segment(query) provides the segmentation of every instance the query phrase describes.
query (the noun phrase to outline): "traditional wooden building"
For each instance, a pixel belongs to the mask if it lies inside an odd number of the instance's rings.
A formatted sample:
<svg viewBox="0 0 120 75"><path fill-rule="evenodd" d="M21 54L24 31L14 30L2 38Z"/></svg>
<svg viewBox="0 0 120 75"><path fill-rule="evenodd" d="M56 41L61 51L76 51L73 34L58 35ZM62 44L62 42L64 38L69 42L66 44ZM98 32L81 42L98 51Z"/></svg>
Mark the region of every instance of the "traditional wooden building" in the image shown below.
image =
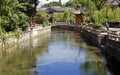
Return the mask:
<svg viewBox="0 0 120 75"><path fill-rule="evenodd" d="M49 14L52 12L53 13L59 13L63 12L69 8L66 7L54 6L50 7L43 8L39 9Z"/></svg>
<svg viewBox="0 0 120 75"><path fill-rule="evenodd" d="M53 7L41 8L41 10L49 14L48 17L49 17L49 21L52 22L53 22L53 14L57 14L63 12L69 8L57 6L51 6Z"/></svg>
<svg viewBox="0 0 120 75"><path fill-rule="evenodd" d="M80 10L78 10L72 13L75 14L76 20L76 24L80 25L81 24L83 20L82 13L81 14Z"/></svg>
<svg viewBox="0 0 120 75"><path fill-rule="evenodd" d="M113 8L120 7L120 0L108 0L109 2L110 7Z"/></svg>

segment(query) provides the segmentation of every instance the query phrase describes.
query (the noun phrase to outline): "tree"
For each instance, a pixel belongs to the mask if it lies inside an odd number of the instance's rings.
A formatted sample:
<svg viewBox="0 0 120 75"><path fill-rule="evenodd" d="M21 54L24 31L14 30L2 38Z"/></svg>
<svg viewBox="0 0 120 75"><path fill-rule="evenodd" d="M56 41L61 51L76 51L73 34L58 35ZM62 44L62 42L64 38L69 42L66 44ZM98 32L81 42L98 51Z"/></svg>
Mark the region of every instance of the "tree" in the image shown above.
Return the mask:
<svg viewBox="0 0 120 75"><path fill-rule="evenodd" d="M97 9L98 10L102 9L105 4L108 0L93 0L94 3Z"/></svg>
<svg viewBox="0 0 120 75"><path fill-rule="evenodd" d="M26 9L27 10L20 10L26 13L26 15L30 16L28 17L35 16L36 10L36 6L38 5L39 1L37 0L17 0L22 4L23 4Z"/></svg>
<svg viewBox="0 0 120 75"><path fill-rule="evenodd" d="M65 6L68 7L74 7L74 3L73 5L72 1L67 1L69 2L66 2Z"/></svg>
<svg viewBox="0 0 120 75"><path fill-rule="evenodd" d="M75 8L80 8L85 7L89 9L92 8L92 9L97 8L95 9L100 10L102 7L103 9L103 7L108 0L71 0L67 2L66 5L67 6L73 6Z"/></svg>
<svg viewBox="0 0 120 75"><path fill-rule="evenodd" d="M68 21L70 20L70 11L66 10L63 15L63 20L67 22Z"/></svg>
<svg viewBox="0 0 120 75"><path fill-rule="evenodd" d="M36 22L39 24L43 23L45 17L47 17L47 13L45 13L45 12L40 10L40 12L39 10L36 14Z"/></svg>
<svg viewBox="0 0 120 75"><path fill-rule="evenodd" d="M28 16L24 15L24 17L23 17L20 16L24 13L23 12L19 10L21 9L25 9L23 5L18 2L20 1L16 0L11 0L13 1L9 0L3 0L5 1L0 1L1 5L0 6L0 17L2 20L1 22L0 20L0 25L4 30L5 28L5 31L9 32L10 31L14 31L16 28L17 30L17 28L20 23L21 19L24 19L25 16L26 17ZM29 21L26 19L25 19L24 21L25 22ZM24 26L24 23L23 24Z"/></svg>
<svg viewBox="0 0 120 75"><path fill-rule="evenodd" d="M56 1L52 2L51 2L47 4L45 4L41 7L47 7L58 6L62 6L62 4L58 2L54 2Z"/></svg>
<svg viewBox="0 0 120 75"><path fill-rule="evenodd" d="M62 4L61 0L58 0L60 1L58 2Z"/></svg>

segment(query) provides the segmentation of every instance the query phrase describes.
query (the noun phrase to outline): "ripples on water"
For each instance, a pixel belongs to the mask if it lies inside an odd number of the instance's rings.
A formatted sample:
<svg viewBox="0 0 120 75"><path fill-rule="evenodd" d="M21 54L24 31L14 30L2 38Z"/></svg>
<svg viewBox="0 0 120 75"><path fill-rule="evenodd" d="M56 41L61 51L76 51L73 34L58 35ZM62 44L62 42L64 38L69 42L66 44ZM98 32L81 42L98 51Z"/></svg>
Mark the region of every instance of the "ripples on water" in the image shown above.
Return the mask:
<svg viewBox="0 0 120 75"><path fill-rule="evenodd" d="M101 54L99 49L97 48L86 44L82 38L81 39L78 33L66 30L58 29L60 30L55 29L53 30L52 30L51 34L46 36L38 36L38 38L31 39L28 41L24 42L20 44L15 52L8 53L4 58L0 60L2 61L0 64L0 75L112 75L108 70L106 66L106 63L104 58Z"/></svg>

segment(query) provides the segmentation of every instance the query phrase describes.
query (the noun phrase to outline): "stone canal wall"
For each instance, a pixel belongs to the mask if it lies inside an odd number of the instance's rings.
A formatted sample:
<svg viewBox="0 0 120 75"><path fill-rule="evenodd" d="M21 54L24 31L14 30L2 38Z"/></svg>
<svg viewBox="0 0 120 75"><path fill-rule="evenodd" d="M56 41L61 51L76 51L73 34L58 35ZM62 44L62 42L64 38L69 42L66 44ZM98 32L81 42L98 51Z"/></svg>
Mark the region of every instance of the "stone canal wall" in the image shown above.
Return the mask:
<svg viewBox="0 0 120 75"><path fill-rule="evenodd" d="M93 45L99 47L104 53L105 51L105 55L107 52L107 56L108 55L113 58L114 58L119 61L120 61L120 38L119 34L115 36L111 34L108 33L110 32L104 31L100 31L98 32L97 30L93 31L88 29L81 29L83 30L82 35Z"/></svg>
<svg viewBox="0 0 120 75"><path fill-rule="evenodd" d="M107 44L105 46L105 50L108 55L112 57L116 57L114 58L120 61L120 42L114 40L108 39Z"/></svg>
<svg viewBox="0 0 120 75"><path fill-rule="evenodd" d="M107 53L109 56L114 58L119 61L120 61L120 36L118 32L117 35L116 35L116 31L109 31L109 32L105 30L96 30L88 27L82 26L71 24L67 24L63 25L65 24L62 25L58 23L58 25L56 24L57 25L52 27L55 27L69 29L76 31L81 33L81 34L87 41L89 43L100 48L103 52ZM113 33L115 34L116 36L114 36Z"/></svg>
<svg viewBox="0 0 120 75"><path fill-rule="evenodd" d="M9 38L11 39L7 41L7 43L16 42L20 41L18 42L23 41L28 40L28 39L37 37L38 35L42 35L43 34L51 31L51 26L47 26L49 27L41 27L33 28L33 29L29 31L25 31L22 36L19 40L14 38Z"/></svg>
<svg viewBox="0 0 120 75"><path fill-rule="evenodd" d="M102 40L106 34L106 32L102 32L95 30L87 28L82 28L81 31L82 29L81 35L82 33L83 37L85 37L89 43L95 46L101 47L101 46L105 44L101 42L105 42Z"/></svg>
<svg viewBox="0 0 120 75"><path fill-rule="evenodd" d="M15 38L11 38L7 39L5 43L9 45L10 46L15 45L15 43L21 42L29 39L37 37L39 35L43 35L43 34L51 32L51 26L47 26L49 27L41 27L33 28L32 30L23 32L22 36L19 38L19 40ZM0 41L0 54L2 50L2 43ZM8 48L9 48L9 47L8 46Z"/></svg>
<svg viewBox="0 0 120 75"><path fill-rule="evenodd" d="M36 28L30 31L28 31L24 32L22 38L21 37L20 41L25 40L36 37L36 36L41 35L43 34L51 31L51 26L49 26L47 27L42 28L40 27Z"/></svg>

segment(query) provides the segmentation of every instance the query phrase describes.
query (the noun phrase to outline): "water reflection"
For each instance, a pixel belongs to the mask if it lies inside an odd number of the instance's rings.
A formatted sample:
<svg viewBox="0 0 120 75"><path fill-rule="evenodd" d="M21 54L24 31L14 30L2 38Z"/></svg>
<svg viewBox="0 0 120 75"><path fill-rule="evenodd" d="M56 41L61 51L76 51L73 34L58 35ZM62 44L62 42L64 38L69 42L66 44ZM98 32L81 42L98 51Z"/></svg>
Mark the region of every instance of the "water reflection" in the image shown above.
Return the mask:
<svg viewBox="0 0 120 75"><path fill-rule="evenodd" d="M104 59L101 55L100 50L97 48L92 46L88 46L79 36L79 34L71 31L55 30L53 31L52 32L50 40L49 38L48 48L48 52L46 52L41 56L37 56L36 69L37 74L40 75L111 75L111 73L107 70L106 65L106 63Z"/></svg>
<svg viewBox="0 0 120 75"><path fill-rule="evenodd" d="M31 68L32 68L36 66L36 55L39 54L37 55L41 55L45 52L46 52L48 45L47 40L44 39L49 39L47 38L51 35L46 34L48 35L42 35L42 37L38 36L37 38L32 39L32 38L29 40L27 40L17 44L14 44L14 46L10 48L7 49L8 52L4 53L2 57L0 59L0 75L29 75L32 73L30 72ZM39 48L42 48L42 50L39 50ZM34 73L33 75L35 75Z"/></svg>
<svg viewBox="0 0 120 75"><path fill-rule="evenodd" d="M54 29L53 31L52 29L51 38L49 33L46 35L41 35L36 38L32 38L29 40L27 40L18 44L19 45L15 44L15 47L11 48L10 48L8 53L4 54L0 60L0 75L111 75L106 66L106 63L104 57L102 57L99 49L95 47L87 45L83 40L83 39L80 38L78 33L71 31L59 29Z"/></svg>
<svg viewBox="0 0 120 75"><path fill-rule="evenodd" d="M120 75L120 61L117 60L109 55L109 54L106 53L104 54L107 62L107 66L111 72L115 75Z"/></svg>

